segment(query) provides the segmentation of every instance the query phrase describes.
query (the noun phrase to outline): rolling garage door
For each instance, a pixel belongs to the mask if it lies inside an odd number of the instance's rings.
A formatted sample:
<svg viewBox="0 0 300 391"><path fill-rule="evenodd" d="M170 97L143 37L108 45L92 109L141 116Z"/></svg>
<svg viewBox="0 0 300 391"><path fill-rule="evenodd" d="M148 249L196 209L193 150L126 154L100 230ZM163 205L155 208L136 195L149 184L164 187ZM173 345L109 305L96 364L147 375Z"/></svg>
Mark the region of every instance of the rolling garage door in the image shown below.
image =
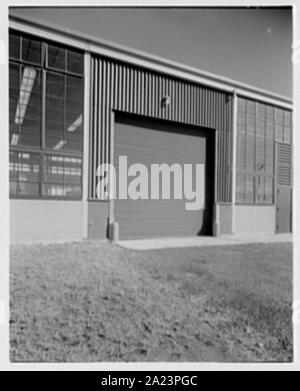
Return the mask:
<svg viewBox="0 0 300 391"><path fill-rule="evenodd" d="M128 167L135 163L142 163L147 167L149 174L151 164L159 164L166 163L170 165L175 163L184 164L192 164L201 163L205 164L205 187L200 190L204 192L204 208L200 210L185 210L186 199L174 200L173 191L173 180L171 175L171 198L167 200L161 199L134 200L128 199L124 200L116 199L115 204L115 220L119 223L120 239L145 238L152 238L166 236L171 237L205 235L212 235L212 208L213 204L214 160L213 131L208 131L200 128L164 121L151 120L147 118L134 116L116 115L115 124L114 153L115 165L118 174L119 164L119 156L127 156ZM148 181L150 194L150 173ZM127 177L129 182L135 177ZM192 173L195 174L195 166Z"/></svg>

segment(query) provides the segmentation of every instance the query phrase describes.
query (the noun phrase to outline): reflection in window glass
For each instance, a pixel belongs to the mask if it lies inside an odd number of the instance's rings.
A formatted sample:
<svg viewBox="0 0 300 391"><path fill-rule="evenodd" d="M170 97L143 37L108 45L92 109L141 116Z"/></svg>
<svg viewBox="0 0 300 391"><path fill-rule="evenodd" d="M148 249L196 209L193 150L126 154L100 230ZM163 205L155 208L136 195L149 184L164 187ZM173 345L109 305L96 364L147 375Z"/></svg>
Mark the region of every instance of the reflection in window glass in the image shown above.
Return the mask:
<svg viewBox="0 0 300 391"><path fill-rule="evenodd" d="M19 60L20 58L20 37L17 33L11 32L10 31L9 38L9 57L15 59Z"/></svg>
<svg viewBox="0 0 300 391"><path fill-rule="evenodd" d="M10 140L10 144L15 145L19 145L19 124L15 122L16 111L20 94L20 70L19 66L15 64L11 64L9 68L9 124Z"/></svg>
<svg viewBox="0 0 300 391"><path fill-rule="evenodd" d="M67 79L67 87L66 91L67 95L66 100L66 132L65 136L66 140L66 149L69 150L78 151L82 150L82 142L83 118L82 114L83 108L83 83L82 79L80 79L68 76Z"/></svg>
<svg viewBox="0 0 300 391"><path fill-rule="evenodd" d="M19 65L11 64L10 69L10 84L9 89L10 93L9 102L10 126L10 145L19 145L40 146L41 120L41 80L40 71L32 67Z"/></svg>
<svg viewBox="0 0 300 391"><path fill-rule="evenodd" d="M15 123L20 124L20 145L40 146L41 136L41 78L40 71L32 67L26 67L21 68L22 74L19 98L15 116Z"/></svg>
<svg viewBox="0 0 300 391"><path fill-rule="evenodd" d="M74 73L83 74L83 58L82 54L75 51L69 50L67 52L67 67L68 71Z"/></svg>
<svg viewBox="0 0 300 391"><path fill-rule="evenodd" d="M64 124L65 90L65 75L56 74L51 72L47 72L46 79L46 119L45 123L46 131L46 147L56 150L64 150Z"/></svg>
<svg viewBox="0 0 300 391"><path fill-rule="evenodd" d="M22 60L26 62L34 63L35 64L41 64L41 42L33 39L25 38L23 36L22 41Z"/></svg>
<svg viewBox="0 0 300 391"><path fill-rule="evenodd" d="M32 153L11 151L10 154L10 161L9 165L10 181L11 184L10 189L10 194L12 195L39 196L40 165L40 155Z"/></svg>
<svg viewBox="0 0 300 391"><path fill-rule="evenodd" d="M66 49L64 49L58 46L56 46L49 44L48 47L48 56L47 54L48 67L56 69L65 70L66 66Z"/></svg>
<svg viewBox="0 0 300 391"><path fill-rule="evenodd" d="M75 157L70 157L51 155L46 155L44 163L44 180L45 184L43 187L43 194L49 196L81 196L81 188L82 166L82 159Z"/></svg>

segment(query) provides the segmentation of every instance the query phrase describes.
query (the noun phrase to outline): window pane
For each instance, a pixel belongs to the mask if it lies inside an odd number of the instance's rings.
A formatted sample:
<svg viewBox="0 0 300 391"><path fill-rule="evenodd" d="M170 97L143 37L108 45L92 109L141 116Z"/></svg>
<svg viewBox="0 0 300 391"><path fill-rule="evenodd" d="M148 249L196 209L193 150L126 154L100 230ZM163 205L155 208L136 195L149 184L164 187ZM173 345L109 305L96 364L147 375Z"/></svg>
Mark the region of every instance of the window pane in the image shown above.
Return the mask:
<svg viewBox="0 0 300 391"><path fill-rule="evenodd" d="M18 34L11 32L9 34L9 57L12 58L20 60L20 37Z"/></svg>
<svg viewBox="0 0 300 391"><path fill-rule="evenodd" d="M67 70L70 72L81 74L83 74L83 54L75 51L68 50L67 53Z"/></svg>
<svg viewBox="0 0 300 391"><path fill-rule="evenodd" d="M266 125L265 121L258 120L260 121L257 122L256 135L260 136L264 136L265 134Z"/></svg>
<svg viewBox="0 0 300 391"><path fill-rule="evenodd" d="M23 61L29 62L37 64L41 64L41 42L37 40L25 38L22 38L22 57Z"/></svg>
<svg viewBox="0 0 300 391"><path fill-rule="evenodd" d="M272 122L267 122L266 125L266 137L272 139L273 141L274 137L274 123Z"/></svg>
<svg viewBox="0 0 300 391"><path fill-rule="evenodd" d="M46 78L46 119L45 123L46 129L46 147L57 150L63 150L65 142L64 137L64 126L65 88L65 77L61 75L49 72L48 71Z"/></svg>
<svg viewBox="0 0 300 391"><path fill-rule="evenodd" d="M254 134L255 130L255 119L251 117L247 117L246 121L247 133L247 134L251 135Z"/></svg>
<svg viewBox="0 0 300 391"><path fill-rule="evenodd" d="M40 155L24 152L10 151L10 163L9 167L10 173L10 190L11 194L16 195L30 195L35 196L39 195L40 166Z"/></svg>
<svg viewBox="0 0 300 391"><path fill-rule="evenodd" d="M237 162L236 162L238 171L239 170L244 170L245 168L245 142L246 138L244 135L238 134L237 141Z"/></svg>
<svg viewBox="0 0 300 391"><path fill-rule="evenodd" d="M266 106L264 104L260 103L258 105L258 118L259 120L263 120L263 122L266 118Z"/></svg>
<svg viewBox="0 0 300 391"><path fill-rule="evenodd" d="M285 111L284 114L284 125L288 127L291 127L291 112L289 111Z"/></svg>
<svg viewBox="0 0 300 391"><path fill-rule="evenodd" d="M81 184L82 164L81 158L70 157L66 157L64 161L64 180L65 184L70 184L74 185L75 184L79 185Z"/></svg>
<svg viewBox="0 0 300 391"><path fill-rule="evenodd" d="M66 127L65 138L66 142L65 147L66 150L81 151L82 149L83 118L83 81L84 80L68 76L67 79L67 86L66 115Z"/></svg>
<svg viewBox="0 0 300 391"><path fill-rule="evenodd" d="M275 122L278 124L283 124L283 110L278 108L275 108Z"/></svg>
<svg viewBox="0 0 300 391"><path fill-rule="evenodd" d="M268 104L266 111L267 121L274 122L274 108L273 106L269 106Z"/></svg>
<svg viewBox="0 0 300 391"><path fill-rule="evenodd" d="M45 156L44 171L44 178L46 182L60 183L69 184L81 184L82 166L82 159L75 157L58 156L52 155Z"/></svg>
<svg viewBox="0 0 300 391"><path fill-rule="evenodd" d="M65 70L66 68L66 51L65 49L58 46L50 45L49 43L48 48L48 55L47 59L48 63L48 67L58 69Z"/></svg>
<svg viewBox="0 0 300 391"><path fill-rule="evenodd" d="M269 139L268 139L266 141L266 172L272 174L273 174L274 168L274 141Z"/></svg>
<svg viewBox="0 0 300 391"><path fill-rule="evenodd" d="M254 201L254 177L251 175L246 175L245 178L245 201L249 203L253 203Z"/></svg>
<svg viewBox="0 0 300 391"><path fill-rule="evenodd" d="M251 100L247 100L247 116L249 116L254 117L255 115L255 102Z"/></svg>
<svg viewBox="0 0 300 391"><path fill-rule="evenodd" d="M32 67L22 67L22 76L19 96L14 120L16 124L20 125L20 144L31 146L40 146L41 136L41 78L40 71Z"/></svg>
<svg viewBox="0 0 300 391"><path fill-rule="evenodd" d="M257 136L256 139L256 165L255 169L256 173L260 173L265 172L265 138L263 137Z"/></svg>
<svg viewBox="0 0 300 391"><path fill-rule="evenodd" d="M255 178L256 184L255 188L256 198L256 202L258 203L262 203L264 202L265 186L265 180L264 176L258 176Z"/></svg>
<svg viewBox="0 0 300 391"><path fill-rule="evenodd" d="M254 136L247 136L246 141L246 169L252 171L254 170L254 143L255 139Z"/></svg>
<svg viewBox="0 0 300 391"><path fill-rule="evenodd" d="M10 181L17 181L18 179L18 152L12 151L10 151L9 156L9 177Z"/></svg>
<svg viewBox="0 0 300 391"><path fill-rule="evenodd" d="M241 174L237 174L236 181L236 201L239 202L244 202L245 188L245 176Z"/></svg>
<svg viewBox="0 0 300 391"><path fill-rule="evenodd" d="M283 142L283 126L278 124L275 124L275 140L279 142Z"/></svg>
<svg viewBox="0 0 300 391"><path fill-rule="evenodd" d="M69 197L80 198L81 196L81 187L79 186L70 185L50 184L44 184L43 187L43 194L44 196Z"/></svg>
<svg viewBox="0 0 300 391"><path fill-rule="evenodd" d="M284 142L287 143L291 143L291 131L290 127L284 127Z"/></svg>
<svg viewBox="0 0 300 391"><path fill-rule="evenodd" d="M243 114L238 114L238 118L237 131L240 133L245 133L246 129L246 116Z"/></svg>
<svg viewBox="0 0 300 391"><path fill-rule="evenodd" d="M10 144L15 145L19 145L19 125L16 119L16 114L20 91L20 77L19 73L20 71L19 66L14 64L10 64L9 67L9 122L10 140Z"/></svg>
<svg viewBox="0 0 300 391"><path fill-rule="evenodd" d="M244 114L245 116L246 112L246 100L242 98L238 98L238 111L240 114Z"/></svg>
<svg viewBox="0 0 300 391"><path fill-rule="evenodd" d="M16 195L33 196L39 196L39 184L37 183L27 182L19 181L17 184Z"/></svg>
<svg viewBox="0 0 300 391"><path fill-rule="evenodd" d="M271 177L266 177L265 180L265 202L268 203L273 203L274 201L274 197L273 182L273 178Z"/></svg>

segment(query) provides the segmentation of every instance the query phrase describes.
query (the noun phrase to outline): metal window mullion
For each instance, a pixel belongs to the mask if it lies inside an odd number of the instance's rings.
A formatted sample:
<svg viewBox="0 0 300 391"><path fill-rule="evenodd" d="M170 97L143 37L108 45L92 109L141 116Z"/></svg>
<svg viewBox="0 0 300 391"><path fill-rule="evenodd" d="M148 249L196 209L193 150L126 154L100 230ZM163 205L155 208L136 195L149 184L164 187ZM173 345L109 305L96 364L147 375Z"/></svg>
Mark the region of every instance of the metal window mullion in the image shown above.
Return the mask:
<svg viewBox="0 0 300 391"><path fill-rule="evenodd" d="M273 203L275 203L277 199L276 191L277 185L277 168L276 166L277 158L276 135L275 115L275 107L273 107L273 193L272 195Z"/></svg>
<svg viewBox="0 0 300 391"><path fill-rule="evenodd" d="M41 158L40 169L41 169L40 178L40 195L42 198L43 194L44 172L44 155L43 151L45 150L46 144L46 71L43 67L42 70L42 116L41 120L42 126L41 133L41 155L40 153Z"/></svg>
<svg viewBox="0 0 300 391"><path fill-rule="evenodd" d="M66 111L67 103L66 105L67 97L67 75L64 75L64 112L63 131L63 140L66 141L66 136L65 132L66 126ZM63 160L63 182L64 190L66 185L65 180L65 160ZM65 153L65 142L63 145L64 151ZM65 52L65 62L66 60L66 50Z"/></svg>
<svg viewBox="0 0 300 391"><path fill-rule="evenodd" d="M257 162L257 150L256 146L257 140L257 115L258 105L256 101L254 104L255 105L254 112L254 160L253 164L254 178L254 189L253 187L254 192L253 199L253 203L256 204L257 202L257 196L256 192L257 184L257 166L256 168Z"/></svg>

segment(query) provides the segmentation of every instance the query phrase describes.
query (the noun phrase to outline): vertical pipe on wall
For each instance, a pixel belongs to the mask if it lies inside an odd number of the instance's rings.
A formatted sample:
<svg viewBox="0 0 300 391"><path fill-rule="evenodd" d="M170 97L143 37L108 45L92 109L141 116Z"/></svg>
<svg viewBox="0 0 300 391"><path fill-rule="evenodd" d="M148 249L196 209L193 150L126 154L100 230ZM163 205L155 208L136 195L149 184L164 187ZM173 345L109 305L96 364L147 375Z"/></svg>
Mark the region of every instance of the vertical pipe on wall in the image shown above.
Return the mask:
<svg viewBox="0 0 300 391"><path fill-rule="evenodd" d="M232 175L231 179L232 187L231 192L232 214L232 227L231 231L233 235L234 234L236 230L235 208L236 200L236 166L237 132L237 108L238 110L237 103L238 105L237 98L237 94L235 90L234 89L232 97L233 101L232 108L232 166L231 175Z"/></svg>
<svg viewBox="0 0 300 391"><path fill-rule="evenodd" d="M88 197L89 175L89 143L90 121L90 81L91 59L90 53L85 52L84 57L84 93L83 132L83 163L82 190L82 238L85 239L88 237L88 202L87 204Z"/></svg>

